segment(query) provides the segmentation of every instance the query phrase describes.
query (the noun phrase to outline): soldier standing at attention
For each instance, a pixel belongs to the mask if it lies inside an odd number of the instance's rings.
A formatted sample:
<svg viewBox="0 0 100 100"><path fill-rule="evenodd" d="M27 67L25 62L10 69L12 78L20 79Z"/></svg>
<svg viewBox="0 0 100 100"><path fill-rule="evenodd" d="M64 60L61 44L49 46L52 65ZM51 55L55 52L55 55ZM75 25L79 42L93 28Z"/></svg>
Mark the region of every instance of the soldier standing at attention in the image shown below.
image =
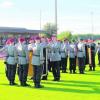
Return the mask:
<svg viewBox="0 0 100 100"><path fill-rule="evenodd" d="M41 86L40 81L41 83L41 79L43 67L44 60L43 53L43 48L41 46L40 41L40 37L36 37L35 41L35 45L36 46L32 47L33 52L32 63L32 64L34 68L33 67L34 71L33 69L34 74L34 78L33 79L35 87L36 88L41 88L44 86Z"/></svg>
<svg viewBox="0 0 100 100"><path fill-rule="evenodd" d="M100 43L98 43L97 51L98 57L98 64L100 67Z"/></svg>
<svg viewBox="0 0 100 100"><path fill-rule="evenodd" d="M52 38L52 42L50 47L51 49L51 53L50 60L52 68L53 76L54 76L54 80L52 81L60 81L60 60L61 62L60 48L61 48L59 44L55 35L53 35Z"/></svg>
<svg viewBox="0 0 100 100"><path fill-rule="evenodd" d="M95 59L96 49L96 45L93 41L92 43L90 43L89 47L91 51L90 50L91 58L91 64L88 66L90 67L89 71L95 71Z"/></svg>
<svg viewBox="0 0 100 100"><path fill-rule="evenodd" d="M69 68L70 70L70 74L73 74L71 73L75 74L76 72L75 73L76 67L76 57L75 59L76 54L74 53L76 53L75 48L75 44L74 43L70 43L69 50L69 60L70 68Z"/></svg>
<svg viewBox="0 0 100 100"><path fill-rule="evenodd" d="M48 71L51 72L52 72L52 68L50 60L51 53L51 49L49 47L48 49L48 56L47 54L48 58ZM51 39L49 39L51 38L47 39L48 43L48 46L51 45Z"/></svg>
<svg viewBox="0 0 100 100"><path fill-rule="evenodd" d="M84 62L85 54L85 50L84 45L81 40L80 42L79 40L78 46L77 44L78 51L77 52L78 62L79 70L80 74L84 74L85 60Z"/></svg>
<svg viewBox="0 0 100 100"><path fill-rule="evenodd" d="M33 80L33 67L31 63L32 63L32 60L33 52L31 48L35 46L35 39L34 41L35 37L33 35L29 40L28 48L29 52L29 64L28 75L31 76L30 80Z"/></svg>
<svg viewBox="0 0 100 100"><path fill-rule="evenodd" d="M66 70L67 66L67 62L68 54L67 48L68 48L66 44L66 43L65 39L61 44L61 50L60 48L61 57L61 61L62 73L68 73L66 72L67 68Z"/></svg>
<svg viewBox="0 0 100 100"><path fill-rule="evenodd" d="M9 38L7 41L7 44L4 48L0 49L0 53L1 51L5 51L7 54L6 62L7 70L6 68L7 72L6 70L6 75L9 81L9 84L12 85L16 85L15 81L14 83L15 79L16 70L17 60L17 54L16 49L14 45L14 39L13 38Z"/></svg>
<svg viewBox="0 0 100 100"><path fill-rule="evenodd" d="M28 52L28 48L26 44L25 43L25 38L21 37L19 38L18 39L18 44L16 44L17 54L18 52L18 74L20 82L20 85L23 86L30 86L25 82L27 81L28 71L28 64L29 60L28 56L29 58Z"/></svg>
<svg viewBox="0 0 100 100"><path fill-rule="evenodd" d="M41 37L41 46L43 49L43 55L45 59L44 61L43 68L43 73L42 77L43 75L42 80L47 80L48 73L48 69L47 66L48 68L47 63L47 59L48 61L47 57L48 53L47 46L47 44L48 46L47 41L45 37Z"/></svg>

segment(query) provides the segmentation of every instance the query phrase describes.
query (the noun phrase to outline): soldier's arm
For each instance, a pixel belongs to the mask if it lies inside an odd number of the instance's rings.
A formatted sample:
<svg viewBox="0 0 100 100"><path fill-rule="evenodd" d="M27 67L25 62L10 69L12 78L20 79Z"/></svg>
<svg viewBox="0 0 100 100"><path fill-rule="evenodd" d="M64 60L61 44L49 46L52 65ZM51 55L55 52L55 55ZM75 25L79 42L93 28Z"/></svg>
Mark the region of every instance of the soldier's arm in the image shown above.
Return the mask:
<svg viewBox="0 0 100 100"><path fill-rule="evenodd" d="M32 45L29 44L28 47L28 51L31 51L32 49Z"/></svg>
<svg viewBox="0 0 100 100"><path fill-rule="evenodd" d="M7 47L5 45L4 47L0 49L0 53L6 51L7 49Z"/></svg>
<svg viewBox="0 0 100 100"><path fill-rule="evenodd" d="M95 43L95 53L99 52L98 51L98 47Z"/></svg>
<svg viewBox="0 0 100 100"><path fill-rule="evenodd" d="M25 48L26 58L28 64L29 62L29 55L28 46L26 46Z"/></svg>
<svg viewBox="0 0 100 100"><path fill-rule="evenodd" d="M82 47L83 51L83 54L85 58L85 45L83 45L83 49Z"/></svg>
<svg viewBox="0 0 100 100"><path fill-rule="evenodd" d="M14 47L14 54L16 65L18 61L18 53L16 47Z"/></svg>
<svg viewBox="0 0 100 100"><path fill-rule="evenodd" d="M43 48L40 48L40 64L43 64L44 62L43 50Z"/></svg>

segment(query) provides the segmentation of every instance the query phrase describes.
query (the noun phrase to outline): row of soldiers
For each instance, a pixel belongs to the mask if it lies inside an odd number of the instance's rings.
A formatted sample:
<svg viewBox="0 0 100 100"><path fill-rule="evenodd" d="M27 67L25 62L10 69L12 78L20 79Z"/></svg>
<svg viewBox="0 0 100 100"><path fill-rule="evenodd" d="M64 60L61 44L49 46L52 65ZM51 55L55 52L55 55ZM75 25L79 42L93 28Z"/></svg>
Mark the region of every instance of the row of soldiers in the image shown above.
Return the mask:
<svg viewBox="0 0 100 100"><path fill-rule="evenodd" d="M51 39L46 39L45 37L39 38L41 37L31 37L29 41L29 44L26 44L25 38L23 37L18 38L18 43L15 44L13 38L8 39L5 46L1 49L0 50L1 53L5 51L7 56L6 57L5 63L6 65L6 75L9 81L9 84L12 85L16 85L15 81L16 69L19 77L20 85L23 86L28 86L27 81L28 72L30 59L29 58L29 52L32 51L32 62L31 62L33 69L34 76L32 76L35 88L40 88L42 87L40 83L41 81L41 76L42 78L42 79L47 80L48 73L48 69L50 71L52 71L54 79L53 81L60 81L60 69L61 69L63 73L67 73L67 61L69 57L69 67L70 73L76 73L76 67L78 62L79 69L79 73L82 74L84 74L86 64L90 64L90 70L94 70L95 72L95 60L96 46L94 42L88 44L84 43L83 42L82 40L77 42L73 41L71 43L66 39L62 42L58 40L57 39L55 35L53 35ZM87 49L89 46L90 50L89 52L87 50ZM98 52L99 58L100 61L100 53ZM98 51L100 51L100 47L98 46L99 47ZM91 56L88 55L88 54L90 51L90 54ZM92 60L89 60L90 59Z"/></svg>

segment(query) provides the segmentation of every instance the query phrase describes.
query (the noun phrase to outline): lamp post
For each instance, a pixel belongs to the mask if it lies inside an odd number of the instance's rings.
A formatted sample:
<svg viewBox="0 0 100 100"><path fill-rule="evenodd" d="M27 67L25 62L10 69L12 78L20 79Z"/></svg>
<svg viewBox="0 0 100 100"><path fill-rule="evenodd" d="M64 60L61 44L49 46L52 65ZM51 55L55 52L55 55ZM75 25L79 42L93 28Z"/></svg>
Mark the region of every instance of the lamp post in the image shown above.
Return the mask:
<svg viewBox="0 0 100 100"><path fill-rule="evenodd" d="M94 31L94 17L93 19L94 15L94 14L95 13L91 12L91 31L93 35Z"/></svg>
<svg viewBox="0 0 100 100"><path fill-rule="evenodd" d="M91 33L94 34L94 12L91 12ZM91 38L93 39L93 35Z"/></svg>
<svg viewBox="0 0 100 100"><path fill-rule="evenodd" d="M55 0L55 23L56 29L56 33L57 35L57 30L58 26L57 19L58 15L57 17L57 0Z"/></svg>
<svg viewBox="0 0 100 100"><path fill-rule="evenodd" d="M41 32L42 28L41 30L42 24L42 13L40 9L40 20L39 25L40 23L39 28L40 26L40 31L39 36L41 36Z"/></svg>

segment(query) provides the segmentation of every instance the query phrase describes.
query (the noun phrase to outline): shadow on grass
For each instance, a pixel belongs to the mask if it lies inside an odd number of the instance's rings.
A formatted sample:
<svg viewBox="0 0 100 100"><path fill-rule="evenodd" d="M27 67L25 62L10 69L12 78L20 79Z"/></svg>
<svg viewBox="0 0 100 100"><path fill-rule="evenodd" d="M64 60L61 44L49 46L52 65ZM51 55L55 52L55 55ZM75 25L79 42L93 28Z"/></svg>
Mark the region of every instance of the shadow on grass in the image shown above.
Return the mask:
<svg viewBox="0 0 100 100"><path fill-rule="evenodd" d="M64 81L64 80L60 82L54 82L48 81L50 82L46 81L48 82L41 82L43 83L45 87L38 90L43 90L51 92L49 91L53 92L51 91L60 92L64 92L69 93L67 92L74 93L88 94L86 93L91 94L100 94L100 90L99 86L100 88L100 83L98 82L92 82L78 81ZM2 86L16 87L25 89L26 88L31 89L35 89L34 86L24 87L23 87L19 85L11 86L8 84L0 84ZM91 90L86 89L85 91L85 88L89 88ZM47 83L48 85L49 86L46 85ZM63 86L65 87L62 87ZM80 88L82 89L79 89Z"/></svg>
<svg viewBox="0 0 100 100"><path fill-rule="evenodd" d="M100 90L97 88L93 88L93 90L88 90L74 89L69 88L71 87L67 88L59 88L49 87L45 87L47 88L42 88L42 90L52 91L59 92L66 92L77 93L88 94L86 93L91 94L100 94Z"/></svg>
<svg viewBox="0 0 100 100"><path fill-rule="evenodd" d="M85 75L91 75L96 76L100 76L100 73L88 73Z"/></svg>
<svg viewBox="0 0 100 100"><path fill-rule="evenodd" d="M42 90L54 91L58 91L61 92L59 91L64 92L70 92L77 93L81 93L88 94L86 93L92 94L90 93L100 94L100 87L99 89L100 85L100 82L91 82L77 81L64 81L64 80L58 83L56 81L55 83L53 82L43 82L43 84L47 84L54 85L52 86L54 87L47 87ZM86 89L83 90L78 88L82 88L80 87L85 88L89 88L92 90L84 90ZM63 86L67 86L63 88L58 88L57 86L62 87ZM76 87L76 89L72 89L72 87ZM55 88L54 86L55 85Z"/></svg>

